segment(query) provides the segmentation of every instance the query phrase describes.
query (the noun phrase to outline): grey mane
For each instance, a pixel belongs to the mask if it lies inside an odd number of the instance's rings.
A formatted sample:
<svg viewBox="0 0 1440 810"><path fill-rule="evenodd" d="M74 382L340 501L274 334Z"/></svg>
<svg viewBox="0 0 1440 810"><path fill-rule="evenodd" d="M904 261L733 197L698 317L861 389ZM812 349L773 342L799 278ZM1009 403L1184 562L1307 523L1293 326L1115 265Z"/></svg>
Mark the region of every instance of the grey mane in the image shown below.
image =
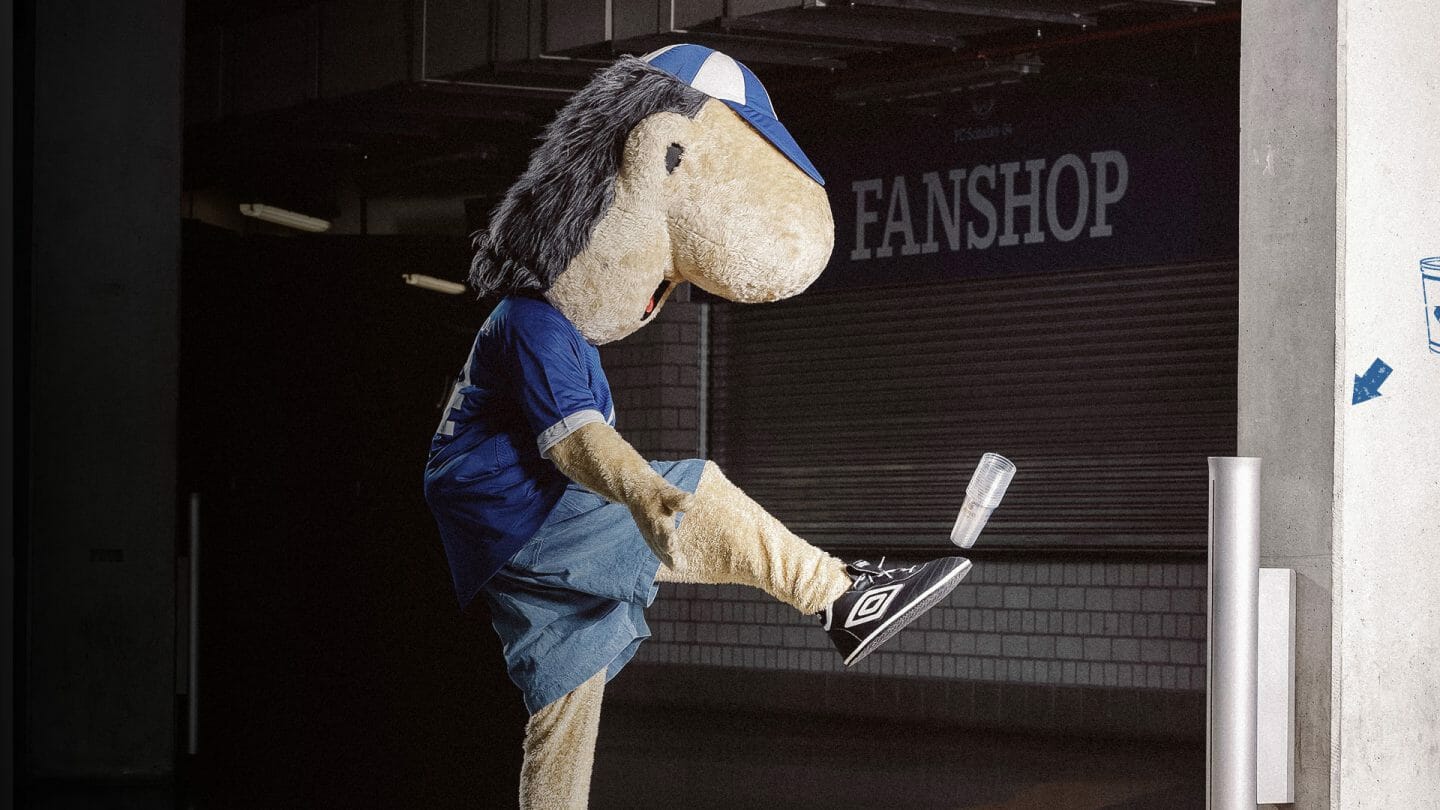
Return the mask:
<svg viewBox="0 0 1440 810"><path fill-rule="evenodd" d="M652 114L668 111L694 117L708 97L639 59L626 56L602 70L567 102L541 136L542 144L532 153L528 167L492 213L488 230L476 233L469 282L479 295L547 290L561 271L586 247L593 228L609 209L627 137L635 126Z"/></svg>

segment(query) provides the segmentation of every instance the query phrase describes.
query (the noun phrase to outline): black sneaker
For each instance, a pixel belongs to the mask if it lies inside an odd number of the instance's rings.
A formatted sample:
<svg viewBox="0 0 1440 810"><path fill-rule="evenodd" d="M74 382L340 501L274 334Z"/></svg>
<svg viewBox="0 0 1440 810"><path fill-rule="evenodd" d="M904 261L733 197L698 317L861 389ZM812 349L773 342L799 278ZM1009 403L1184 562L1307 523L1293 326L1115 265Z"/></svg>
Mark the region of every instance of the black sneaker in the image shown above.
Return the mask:
<svg viewBox="0 0 1440 810"><path fill-rule="evenodd" d="M971 569L971 561L961 557L950 557L905 567L885 567L883 556L878 564L859 560L847 564L847 570L854 580L853 586L820 614L823 626L848 666L855 664L950 593Z"/></svg>

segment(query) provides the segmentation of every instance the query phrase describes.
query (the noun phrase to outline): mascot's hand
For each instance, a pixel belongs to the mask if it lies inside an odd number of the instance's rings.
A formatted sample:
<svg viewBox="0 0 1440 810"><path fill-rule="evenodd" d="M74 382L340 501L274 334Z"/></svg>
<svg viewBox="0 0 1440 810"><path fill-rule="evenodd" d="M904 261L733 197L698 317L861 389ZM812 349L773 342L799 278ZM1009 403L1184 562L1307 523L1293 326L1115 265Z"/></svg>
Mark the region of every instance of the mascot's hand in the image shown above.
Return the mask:
<svg viewBox="0 0 1440 810"><path fill-rule="evenodd" d="M659 559L668 566L674 567L671 553L678 515L692 508L693 495L671 484L661 476L610 426L599 422L584 425L552 446L548 452L549 457L565 475L603 497L628 507L644 539Z"/></svg>
<svg viewBox="0 0 1440 810"><path fill-rule="evenodd" d="M667 566L674 568L674 562L671 553L678 515L692 508L694 495L665 482L663 487L636 503L628 504L642 535L659 560Z"/></svg>

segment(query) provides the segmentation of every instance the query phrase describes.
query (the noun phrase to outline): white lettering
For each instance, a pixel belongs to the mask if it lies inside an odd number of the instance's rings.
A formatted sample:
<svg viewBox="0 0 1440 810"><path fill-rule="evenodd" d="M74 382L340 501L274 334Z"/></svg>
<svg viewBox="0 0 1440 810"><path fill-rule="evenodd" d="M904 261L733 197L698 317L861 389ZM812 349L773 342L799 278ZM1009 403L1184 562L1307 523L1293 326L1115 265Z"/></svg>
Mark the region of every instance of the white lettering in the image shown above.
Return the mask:
<svg viewBox="0 0 1440 810"><path fill-rule="evenodd" d="M877 178L868 180L852 182L852 190L856 196L856 232L855 245L850 254L850 260L855 261L868 260L872 254L865 241L865 230L867 225L878 221L878 214L867 209L865 200L867 193L872 194L878 199L883 188L881 180Z"/></svg>
<svg viewBox="0 0 1440 810"><path fill-rule="evenodd" d="M1046 201L1048 227L1055 238L1062 242L1069 242L1078 237L1084 229L1088 213L1089 199L1089 179L1086 167L1082 160L1074 154L1065 154L1052 165L1047 184ZM1061 226L1058 208L1058 186L1062 171L1067 168L1075 174L1077 189L1077 208L1074 219L1069 227Z"/></svg>
<svg viewBox="0 0 1440 810"><path fill-rule="evenodd" d="M978 183L981 178L987 179L991 190L995 189L995 167L991 165L980 165L971 170L968 185L968 199L970 207L982 213L989 224L984 237L979 236L973 221L967 225L967 249L988 249L995 240L997 228L997 212L995 206L989 199L979 192Z"/></svg>
<svg viewBox="0 0 1440 810"><path fill-rule="evenodd" d="M1055 158L1035 158L920 173L914 199L909 186L915 175L874 178L851 183L855 199L855 241L849 257L854 261L962 250L984 250L996 246L1036 245L1050 239L1067 244L1083 236L1102 238L1114 235L1112 209L1126 197L1129 184L1128 159L1118 150L1106 150L1085 154L1067 153ZM923 235L912 215L916 205L924 205ZM867 243L878 227L879 244Z"/></svg>
<svg viewBox="0 0 1440 810"><path fill-rule="evenodd" d="M998 241L1000 246L1011 246L1019 243L1020 239L1015 230L1015 210L1023 206L1029 209L1029 228L1024 237L1024 243L1029 244L1042 242L1044 237L1039 214L1040 210L1041 172L1045 165L1044 159L1026 160L1024 166L1029 175L1029 191L1023 194L1016 194L1015 189L1014 177L1021 165L1017 162L1000 164L1000 170L1004 177L1004 230Z"/></svg>
<svg viewBox="0 0 1440 810"><path fill-rule="evenodd" d="M946 205L944 188L938 172L929 172L922 175L922 183L926 188L926 229L927 241L921 245L921 253L938 253L939 247L935 227L938 211L940 222L944 229L949 250L954 251L959 250L961 232L960 223L961 209L961 183L966 175L963 169L956 169L948 172L948 177L951 182L952 205Z"/></svg>
<svg viewBox="0 0 1440 810"><path fill-rule="evenodd" d="M886 258L892 255L891 236L897 234L904 236L904 243L901 249L901 255L912 255L919 252L919 247L914 240L907 186L904 176L896 176L892 185L885 230L882 235L881 245L875 249L875 257Z"/></svg>
<svg viewBox="0 0 1440 810"><path fill-rule="evenodd" d="M1113 226L1107 224L1106 213L1107 206L1112 205L1123 197L1128 187L1128 164L1123 154L1113 150L1091 153L1090 158L1095 167L1096 174L1095 189L1095 215L1094 224L1089 231L1089 237L1107 237L1113 235ZM1107 184L1108 166L1114 166L1116 170L1116 180L1113 186Z"/></svg>

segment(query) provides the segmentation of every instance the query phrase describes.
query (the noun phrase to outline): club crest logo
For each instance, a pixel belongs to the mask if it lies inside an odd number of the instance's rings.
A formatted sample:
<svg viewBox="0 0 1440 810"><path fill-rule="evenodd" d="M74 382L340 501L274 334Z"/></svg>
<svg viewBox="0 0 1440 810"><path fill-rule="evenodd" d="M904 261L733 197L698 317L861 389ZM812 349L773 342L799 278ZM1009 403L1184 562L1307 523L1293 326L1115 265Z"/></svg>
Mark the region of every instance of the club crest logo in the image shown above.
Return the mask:
<svg viewBox="0 0 1440 810"><path fill-rule="evenodd" d="M894 584L869 590L852 608L845 621L844 627L848 628L871 621L884 614L899 591L903 588L903 584Z"/></svg>

